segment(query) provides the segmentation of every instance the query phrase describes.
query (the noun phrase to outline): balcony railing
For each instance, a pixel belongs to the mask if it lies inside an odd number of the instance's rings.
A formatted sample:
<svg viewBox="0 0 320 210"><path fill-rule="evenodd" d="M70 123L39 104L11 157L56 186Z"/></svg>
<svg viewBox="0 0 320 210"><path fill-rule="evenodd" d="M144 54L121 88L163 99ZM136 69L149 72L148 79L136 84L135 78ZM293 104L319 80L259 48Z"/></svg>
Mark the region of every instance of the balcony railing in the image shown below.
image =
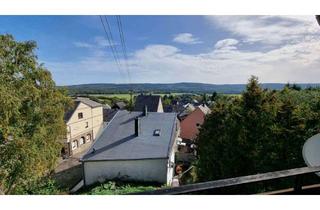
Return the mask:
<svg viewBox="0 0 320 210"><path fill-rule="evenodd" d="M286 170L264 173L258 174L238 177L205 182L198 183L180 186L178 187L165 188L137 193L133 194L152 195L168 195L183 194L194 193L207 190L220 189L228 187L260 182L264 182L264 181L281 179L291 177L295 177L295 186L292 187L296 193L302 192L302 177L308 174L312 174L320 171L320 166L315 167L305 167Z"/></svg>

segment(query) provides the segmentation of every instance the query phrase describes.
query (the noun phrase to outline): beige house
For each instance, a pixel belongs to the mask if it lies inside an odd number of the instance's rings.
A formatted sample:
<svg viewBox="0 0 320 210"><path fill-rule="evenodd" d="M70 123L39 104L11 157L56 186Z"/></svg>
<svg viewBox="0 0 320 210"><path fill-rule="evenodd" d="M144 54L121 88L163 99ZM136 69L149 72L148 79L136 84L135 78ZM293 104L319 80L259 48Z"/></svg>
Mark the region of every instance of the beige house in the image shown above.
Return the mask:
<svg viewBox="0 0 320 210"><path fill-rule="evenodd" d="M78 97L78 98L74 100L74 107L65 114L65 120L67 128L67 136L65 140L65 146L62 150L62 154L67 157L81 152L85 152L89 148L91 144L96 138L98 134L102 131L103 127L103 109L102 104L100 104L87 98Z"/></svg>

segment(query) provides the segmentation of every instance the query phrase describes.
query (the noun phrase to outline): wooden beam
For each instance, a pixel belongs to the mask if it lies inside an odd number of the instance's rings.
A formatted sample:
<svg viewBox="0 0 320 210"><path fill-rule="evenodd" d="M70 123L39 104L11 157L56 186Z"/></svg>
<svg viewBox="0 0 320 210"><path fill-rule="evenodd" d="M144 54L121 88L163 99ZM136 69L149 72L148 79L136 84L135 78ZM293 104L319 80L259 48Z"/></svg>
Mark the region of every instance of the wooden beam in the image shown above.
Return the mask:
<svg viewBox="0 0 320 210"><path fill-rule="evenodd" d="M291 177L299 175L315 173L320 171L320 166L316 167L305 167L286 170L271 172L253 175L245 176L238 177L206 182L191 184L178 187L168 188L164 188L156 190L137 193L132 194L151 195L168 195L188 193L193 192L207 190L212 189L216 189L230 186L234 186L244 184L254 183L263 181L272 180L283 178Z"/></svg>

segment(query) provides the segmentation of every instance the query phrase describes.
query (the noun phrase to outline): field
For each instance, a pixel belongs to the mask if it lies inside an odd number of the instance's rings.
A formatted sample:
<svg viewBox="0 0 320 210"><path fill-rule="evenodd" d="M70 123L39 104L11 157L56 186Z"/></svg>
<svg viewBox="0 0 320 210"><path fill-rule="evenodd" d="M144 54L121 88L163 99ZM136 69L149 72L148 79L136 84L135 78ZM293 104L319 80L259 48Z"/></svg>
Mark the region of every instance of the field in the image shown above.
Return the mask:
<svg viewBox="0 0 320 210"><path fill-rule="evenodd" d="M130 95L129 93L125 93L123 94L90 94L90 96L99 97L99 96L114 97L120 98L128 100L130 100ZM153 95L158 95L162 96L167 95L171 95L175 96L177 95L188 94L186 93L172 93L168 94L162 93L158 93L160 94L155 94ZM133 94L133 96L137 96L139 94Z"/></svg>

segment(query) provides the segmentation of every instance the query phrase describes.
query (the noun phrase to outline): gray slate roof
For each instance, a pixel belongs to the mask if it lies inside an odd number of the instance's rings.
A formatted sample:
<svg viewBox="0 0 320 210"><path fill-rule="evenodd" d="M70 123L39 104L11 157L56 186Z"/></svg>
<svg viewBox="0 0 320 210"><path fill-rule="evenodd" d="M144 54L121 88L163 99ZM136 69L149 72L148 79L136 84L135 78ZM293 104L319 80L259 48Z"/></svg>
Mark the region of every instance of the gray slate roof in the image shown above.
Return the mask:
<svg viewBox="0 0 320 210"><path fill-rule="evenodd" d="M117 113L112 120L92 146L87 153L83 156L82 161L116 160L129 160L146 159L167 158L171 150L176 134L177 119L175 113L165 113L149 112L147 116L142 116L142 112L129 112L125 110L122 110L117 112ZM140 136L134 136L134 119L140 116ZM156 136L152 135L156 129L161 129L161 136ZM92 151L94 147L95 152Z"/></svg>
<svg viewBox="0 0 320 210"><path fill-rule="evenodd" d="M135 111L143 111L144 107L147 106L148 111L153 112L157 112L160 101L160 96L158 95L138 95L135 100L134 112Z"/></svg>
<svg viewBox="0 0 320 210"><path fill-rule="evenodd" d="M118 111L118 109L103 109L103 121L106 122L110 122Z"/></svg>
<svg viewBox="0 0 320 210"><path fill-rule="evenodd" d="M99 103L89 99L90 98L78 97L74 100L77 101L79 101L93 108L98 107L103 105Z"/></svg>

